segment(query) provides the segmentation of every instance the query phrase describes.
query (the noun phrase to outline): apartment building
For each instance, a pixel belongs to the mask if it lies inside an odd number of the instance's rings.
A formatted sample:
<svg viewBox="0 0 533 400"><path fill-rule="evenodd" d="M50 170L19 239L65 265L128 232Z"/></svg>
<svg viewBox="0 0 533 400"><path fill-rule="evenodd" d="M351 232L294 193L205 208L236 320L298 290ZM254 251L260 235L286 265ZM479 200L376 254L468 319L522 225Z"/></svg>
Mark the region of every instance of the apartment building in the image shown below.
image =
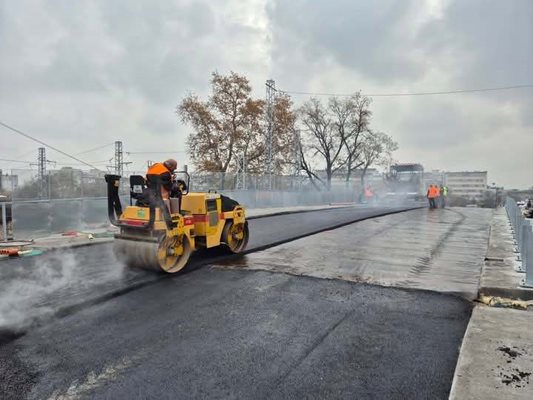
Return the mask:
<svg viewBox="0 0 533 400"><path fill-rule="evenodd" d="M461 172L446 172L445 177L445 182L449 189L450 195L459 196L468 199L473 199L478 200L482 199L487 188L487 171L463 171Z"/></svg>

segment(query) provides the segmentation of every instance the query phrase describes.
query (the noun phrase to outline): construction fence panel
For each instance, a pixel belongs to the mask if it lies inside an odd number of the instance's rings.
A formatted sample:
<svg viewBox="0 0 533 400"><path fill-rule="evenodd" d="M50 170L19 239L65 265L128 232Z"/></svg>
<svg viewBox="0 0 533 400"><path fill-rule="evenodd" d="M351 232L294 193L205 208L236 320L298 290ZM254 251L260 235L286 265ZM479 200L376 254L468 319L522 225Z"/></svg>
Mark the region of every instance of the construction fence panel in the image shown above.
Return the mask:
<svg viewBox="0 0 533 400"><path fill-rule="evenodd" d="M70 230L85 231L109 226L107 211L106 185L103 171L82 171L68 168L57 170L48 170L44 181L40 182L34 170L12 170L12 174L17 175L18 179L11 192L11 201L9 211L13 216L9 226L18 238L36 237ZM242 188L238 174L192 174L191 179L191 191L202 191L213 190L233 198L248 208L284 207L352 202L356 201L358 194L357 190L342 184L334 185L330 191L318 191L305 177L287 176L272 176L273 190L267 190L270 177L263 175L247 174L245 178L246 189ZM121 180L120 192L124 205L129 204L129 181L126 177ZM127 175L143 175L143 171L127 171Z"/></svg>
<svg viewBox="0 0 533 400"><path fill-rule="evenodd" d="M12 202L12 209L13 219L12 224L14 233L19 239L33 237L45 236L51 233L65 232L70 230L83 231L91 231L109 226L106 197L99 198L84 198L18 201ZM352 192L299 192L250 190L244 191L228 191L221 191L221 193L235 199L247 208L258 208L283 207L351 202L355 199ZM129 204L129 196L122 196L123 205Z"/></svg>
<svg viewBox="0 0 533 400"><path fill-rule="evenodd" d="M90 230L97 228L103 228L109 225L107 211L107 198L80 198L76 199L61 199L26 201L17 201L13 202L13 221L14 231L17 237L39 236L43 236L47 234L62 232L73 230L79 231Z"/></svg>
<svg viewBox="0 0 533 400"><path fill-rule="evenodd" d="M17 178L12 181L17 183L12 186L11 191L13 200L34 200L78 198L89 197L102 197L106 195L106 186L104 178L105 172L99 171L86 171L70 168L63 168L58 170L47 170L43 179L39 178L34 170L22 169L12 170L11 175Z"/></svg>

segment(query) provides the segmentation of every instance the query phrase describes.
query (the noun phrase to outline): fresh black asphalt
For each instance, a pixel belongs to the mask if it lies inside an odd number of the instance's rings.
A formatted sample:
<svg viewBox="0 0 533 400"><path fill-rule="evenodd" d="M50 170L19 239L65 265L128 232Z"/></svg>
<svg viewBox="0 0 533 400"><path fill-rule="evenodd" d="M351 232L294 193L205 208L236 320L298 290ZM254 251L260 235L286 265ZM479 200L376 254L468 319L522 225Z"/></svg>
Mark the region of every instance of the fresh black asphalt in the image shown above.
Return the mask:
<svg viewBox="0 0 533 400"><path fill-rule="evenodd" d="M431 399L447 398L461 341L471 312L471 304L459 298L423 291L412 291L273 273L215 269L205 266L174 277L161 279L98 304L83 308L30 329L22 336L6 341L0 347L0 398L98 398L117 399L152 398L156 399L199 398L388 398ZM307 213L253 220L252 234L258 245L304 231L306 226L335 226L355 216L344 208L331 213ZM105 264L107 245L74 250L84 268L89 269L101 265L113 268L113 263ZM265 242L258 239L260 234L265 234Z"/></svg>
<svg viewBox="0 0 533 400"><path fill-rule="evenodd" d="M63 395L67 398L132 399L240 398L245 399L279 398L438 399L447 398L460 345L471 310L470 304L459 298L421 291L413 291L264 272L255 272L202 268L177 279L167 279L66 317L30 332L17 340L0 347L0 389L5 398L46 398Z"/></svg>
<svg viewBox="0 0 533 400"><path fill-rule="evenodd" d="M16 259L3 262L0 272L0 344L11 337L7 330L24 331L32 324L45 322L56 314L65 315L77 310L158 281L176 277L142 270L125 268L115 259L111 243L71 249L63 249L51 252L38 257ZM404 208L360 208L348 207L309 212L271 216L249 220L250 236L248 251L255 251L314 233L374 216L400 211ZM194 253L186 269L177 276L188 273L208 263L227 258L227 254L217 249L212 249ZM9 312L16 317L12 324L4 322L2 316L5 307L1 304L6 296L15 309ZM5 295L13 291L13 296Z"/></svg>

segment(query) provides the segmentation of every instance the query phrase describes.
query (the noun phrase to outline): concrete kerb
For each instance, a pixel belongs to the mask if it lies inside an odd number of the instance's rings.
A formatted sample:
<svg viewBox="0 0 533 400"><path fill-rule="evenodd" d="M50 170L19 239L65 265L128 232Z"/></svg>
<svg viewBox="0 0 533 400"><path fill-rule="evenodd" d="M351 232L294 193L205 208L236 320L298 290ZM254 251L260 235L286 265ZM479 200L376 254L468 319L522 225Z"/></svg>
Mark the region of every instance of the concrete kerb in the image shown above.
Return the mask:
<svg viewBox="0 0 533 400"><path fill-rule="evenodd" d="M530 312L482 306L478 306L474 309L466 331L460 351L449 398L454 400L471 399L531 399L533 395L533 388L529 385L530 376L533 372L533 348L532 344L533 334L533 319Z"/></svg>
<svg viewBox="0 0 533 400"><path fill-rule="evenodd" d="M520 286L520 282L525 274L516 271L516 256L513 235L509 225L507 214L503 207L495 211L490 231L489 244L482 271L478 293L478 298L487 297L497 297L515 300L533 300L533 289L531 289Z"/></svg>
<svg viewBox="0 0 533 400"><path fill-rule="evenodd" d="M530 399L533 391L529 385L529 377L532 373L533 361L531 349L531 328L533 321L530 312L524 310L530 309L533 291L520 286L520 281L524 274L516 271L517 261L513 234L505 208L500 208L495 211L491 225L487 253L482 271L478 293L478 304L473 310L460 351L449 398L454 400L470 398L497 399L505 398Z"/></svg>

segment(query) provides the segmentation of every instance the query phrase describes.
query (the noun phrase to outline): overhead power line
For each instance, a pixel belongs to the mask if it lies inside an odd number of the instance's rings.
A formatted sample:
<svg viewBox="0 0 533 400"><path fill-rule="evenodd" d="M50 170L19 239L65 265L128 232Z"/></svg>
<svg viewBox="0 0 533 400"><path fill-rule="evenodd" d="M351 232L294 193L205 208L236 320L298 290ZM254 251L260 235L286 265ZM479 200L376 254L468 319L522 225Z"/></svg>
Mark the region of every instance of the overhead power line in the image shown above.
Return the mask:
<svg viewBox="0 0 533 400"><path fill-rule="evenodd" d="M533 84L525 84L523 85L519 85L498 87L471 89L464 89L444 91L418 92L394 93L366 93L362 92L362 94L368 97L396 97L419 96L444 95L467 93L498 91L510 90L528 88L533 88ZM289 94L298 95L323 96L340 97L349 97L354 95L354 93L336 93L314 92L308 92L284 90L278 90L281 92Z"/></svg>
<svg viewBox="0 0 533 400"><path fill-rule="evenodd" d="M0 158L0 161L10 162L21 163L25 163L30 164L34 162L32 161L25 161L12 159L8 159Z"/></svg>
<svg viewBox="0 0 533 400"><path fill-rule="evenodd" d="M103 145L93 148L87 150L74 154L74 156L76 156L84 154L98 150L114 145L114 142L110 142L112 143L108 143L104 145Z"/></svg>
<svg viewBox="0 0 533 400"><path fill-rule="evenodd" d="M100 170L100 169L82 160L63 151L42 141L23 132L4 123L4 122L0 121L0 125L12 131L29 139L47 147L57 152L77 161L96 170Z"/></svg>
<svg viewBox="0 0 533 400"><path fill-rule="evenodd" d="M34 164L35 162L36 161L22 160L0 158L0 162L11 162L15 163ZM74 163L65 163L53 161L47 161L48 163L63 166L82 165L84 164ZM103 160L99 161L91 162L92 165L106 165L111 160Z"/></svg>
<svg viewBox="0 0 533 400"><path fill-rule="evenodd" d="M73 154L75 156L80 156L78 155L89 153L98 150L114 145L114 142L113 142L93 148L86 150L85 151ZM55 163L58 165L80 165L78 164L74 164L72 163L68 164L57 162ZM94 165L98 165L98 163L102 163L108 160L102 160L104 161L94 162L90 162L90 164ZM64 158L60 158L61 161Z"/></svg>
<svg viewBox="0 0 533 400"><path fill-rule="evenodd" d="M125 153L129 155L132 154L161 154L180 153L186 153L186 151L182 150L171 150L167 151L126 151Z"/></svg>
<svg viewBox="0 0 533 400"><path fill-rule="evenodd" d="M33 154L38 150L34 148L29 151L23 153L14 157L16 159L20 159L24 157L25 157L30 154Z"/></svg>

